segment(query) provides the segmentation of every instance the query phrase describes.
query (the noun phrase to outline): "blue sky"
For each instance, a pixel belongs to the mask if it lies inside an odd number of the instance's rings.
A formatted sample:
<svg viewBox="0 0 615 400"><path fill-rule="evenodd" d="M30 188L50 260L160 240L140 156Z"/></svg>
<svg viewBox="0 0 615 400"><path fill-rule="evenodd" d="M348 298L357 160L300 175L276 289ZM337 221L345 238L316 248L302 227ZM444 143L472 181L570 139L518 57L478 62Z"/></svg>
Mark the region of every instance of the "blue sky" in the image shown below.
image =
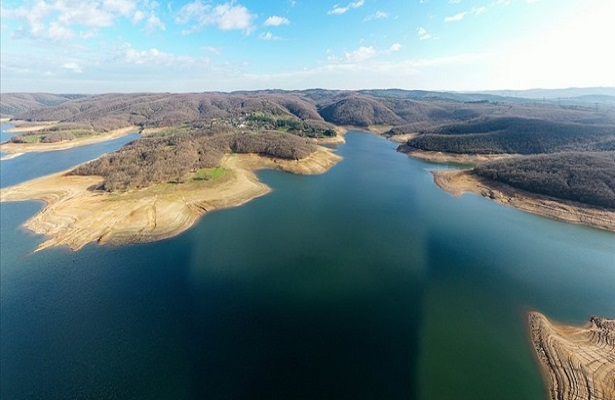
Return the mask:
<svg viewBox="0 0 615 400"><path fill-rule="evenodd" d="M61 93L231 91L235 90L328 88L334 89L389 88L442 90L475 90L615 86L615 53L613 49L615 6L614 0L337 0L330 1L304 0L169 1L159 0L33 0L21 1L3 0L1 7L0 91L43 91Z"/></svg>

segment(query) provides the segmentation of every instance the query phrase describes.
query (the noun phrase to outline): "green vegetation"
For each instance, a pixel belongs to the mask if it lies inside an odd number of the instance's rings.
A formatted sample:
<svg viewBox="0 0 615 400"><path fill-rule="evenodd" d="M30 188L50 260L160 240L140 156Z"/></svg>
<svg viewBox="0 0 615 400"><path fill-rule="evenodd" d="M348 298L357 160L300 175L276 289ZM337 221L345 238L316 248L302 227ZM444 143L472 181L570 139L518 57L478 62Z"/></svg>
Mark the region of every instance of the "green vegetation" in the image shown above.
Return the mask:
<svg viewBox="0 0 615 400"><path fill-rule="evenodd" d="M223 167L216 167L214 168L202 168L197 170L192 180L197 181L211 181L216 180L222 177L226 173L226 169Z"/></svg>

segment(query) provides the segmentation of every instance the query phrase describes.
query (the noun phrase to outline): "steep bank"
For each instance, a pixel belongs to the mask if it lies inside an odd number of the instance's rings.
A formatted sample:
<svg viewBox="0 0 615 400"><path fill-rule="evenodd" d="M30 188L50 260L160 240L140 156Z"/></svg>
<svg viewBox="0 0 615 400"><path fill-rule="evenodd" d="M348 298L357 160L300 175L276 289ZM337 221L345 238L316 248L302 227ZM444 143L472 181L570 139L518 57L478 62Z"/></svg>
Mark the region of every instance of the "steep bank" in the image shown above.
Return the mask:
<svg viewBox="0 0 615 400"><path fill-rule="evenodd" d="M523 211L571 223L583 224L597 228L615 232L615 212L602 209L588 207L577 203L559 201L548 197L527 192L501 183L480 178L465 170L459 171L433 171L434 182L442 189L455 196L459 196L466 192L479 194L505 205L511 206Z"/></svg>
<svg viewBox="0 0 615 400"><path fill-rule="evenodd" d="M555 324L538 312L530 312L528 317L530 335L534 349L548 383L549 398L554 400L583 399L610 400L615 399L615 320L596 317L592 317L586 326L578 327Z"/></svg>
<svg viewBox="0 0 615 400"><path fill-rule="evenodd" d="M325 172L342 158L328 149L320 147L304 160L295 161L267 158L252 154L234 154L225 156L222 163L225 173L217 179L206 181L194 180L180 185L167 183L157 185L144 189L117 194L94 190L102 181L101 177L68 175L67 171L40 178L0 190L0 201L40 200L46 203L43 210L26 222L25 227L36 233L49 237L36 250L53 246L66 245L76 251L90 242L107 243L130 243L154 241L174 236L188 229L205 213L212 210L240 205L256 197L266 194L271 190L257 179L254 170L266 168L276 169L301 174L316 174Z"/></svg>

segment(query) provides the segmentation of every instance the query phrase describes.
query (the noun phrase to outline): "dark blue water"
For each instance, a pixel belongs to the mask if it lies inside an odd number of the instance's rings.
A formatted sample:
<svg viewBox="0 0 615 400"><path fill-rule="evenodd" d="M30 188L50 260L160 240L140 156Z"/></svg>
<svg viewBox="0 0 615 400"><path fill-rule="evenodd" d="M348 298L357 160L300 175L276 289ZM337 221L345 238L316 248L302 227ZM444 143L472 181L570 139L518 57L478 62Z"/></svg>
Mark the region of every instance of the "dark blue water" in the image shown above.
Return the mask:
<svg viewBox="0 0 615 400"><path fill-rule="evenodd" d="M75 253L63 248L31 253L42 240L18 227L41 206L33 203L1 203L0 349L2 361L0 394L3 399L129 398L144 399L328 398L345 399L544 399L542 382L527 341L524 324L527 309L537 309L561 321L580 323L592 315L615 317L615 234L528 215L470 194L456 199L435 188L426 164L394 152L395 145L375 136L351 132L338 151L345 159L324 176L297 176L268 170L258 174L275 192L237 208L211 213L190 230L173 239L145 245L105 246L90 245Z"/></svg>

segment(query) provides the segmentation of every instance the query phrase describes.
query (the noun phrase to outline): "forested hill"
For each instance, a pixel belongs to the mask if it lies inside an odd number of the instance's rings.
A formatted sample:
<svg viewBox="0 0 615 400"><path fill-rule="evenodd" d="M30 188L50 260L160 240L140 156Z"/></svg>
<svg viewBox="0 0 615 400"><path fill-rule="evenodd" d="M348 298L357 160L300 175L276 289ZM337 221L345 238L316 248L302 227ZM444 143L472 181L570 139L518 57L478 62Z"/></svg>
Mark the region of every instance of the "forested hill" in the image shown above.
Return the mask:
<svg viewBox="0 0 615 400"><path fill-rule="evenodd" d="M507 184L513 187L531 192L611 210L615 210L615 152L569 152L553 154L545 154L501 160L477 166L473 172L478 176Z"/></svg>
<svg viewBox="0 0 615 400"><path fill-rule="evenodd" d="M4 117L8 117L43 108L52 107L63 103L69 101L81 98L87 97L86 95L72 94L60 94L38 93L9 93L9 94L0 94L0 116Z"/></svg>
<svg viewBox="0 0 615 400"><path fill-rule="evenodd" d="M173 94L165 93L109 94L86 96L31 94L2 94L2 113L10 113L14 119L33 121L61 121L56 127L34 132L33 137L15 136L11 140L27 142L38 141L74 140L82 136L129 126L137 126L150 134L116 154L79 169L76 173L105 175L105 190L121 190L145 186L172 178L179 179L195 169L215 166L225 151L252 152L296 159L303 158L312 150L307 142L294 140L298 137L336 136L336 126L353 126L375 129L389 136L406 133L416 133L405 148L436 152L472 154L508 154L527 155L508 161L499 161L478 167L474 172L483 178L498 181L515 187L567 201L571 200L595 207L613 208L614 187L615 109L608 94L599 93L600 103L588 92L577 98L575 104L488 94L392 90L347 91L312 89L301 91L272 90L248 92Z"/></svg>
<svg viewBox="0 0 615 400"><path fill-rule="evenodd" d="M567 123L615 125L615 107L589 103L585 106L563 106L555 104L547 104L534 100L505 97L488 94L469 94L438 92L393 90L337 91L316 89L301 91L283 91L277 90L249 92L176 94L160 93L125 94L107 94L71 99L64 97L53 100L62 104L54 104L50 98L46 104L40 99L37 105L48 104L46 108L30 107L23 112L11 112L12 118L35 121L50 120L76 124L98 131L102 131L135 125L145 128L168 127L182 125L201 125L222 120L238 124L247 118L256 119L260 118L273 129L278 120L292 121L290 128L322 131L331 128L330 124L363 127L381 125L391 129L390 134L433 130L447 124L507 117L524 118ZM40 98L45 95L3 94L1 100L4 114L10 109L20 111L15 105L25 98ZM298 122L306 126L297 126Z"/></svg>

